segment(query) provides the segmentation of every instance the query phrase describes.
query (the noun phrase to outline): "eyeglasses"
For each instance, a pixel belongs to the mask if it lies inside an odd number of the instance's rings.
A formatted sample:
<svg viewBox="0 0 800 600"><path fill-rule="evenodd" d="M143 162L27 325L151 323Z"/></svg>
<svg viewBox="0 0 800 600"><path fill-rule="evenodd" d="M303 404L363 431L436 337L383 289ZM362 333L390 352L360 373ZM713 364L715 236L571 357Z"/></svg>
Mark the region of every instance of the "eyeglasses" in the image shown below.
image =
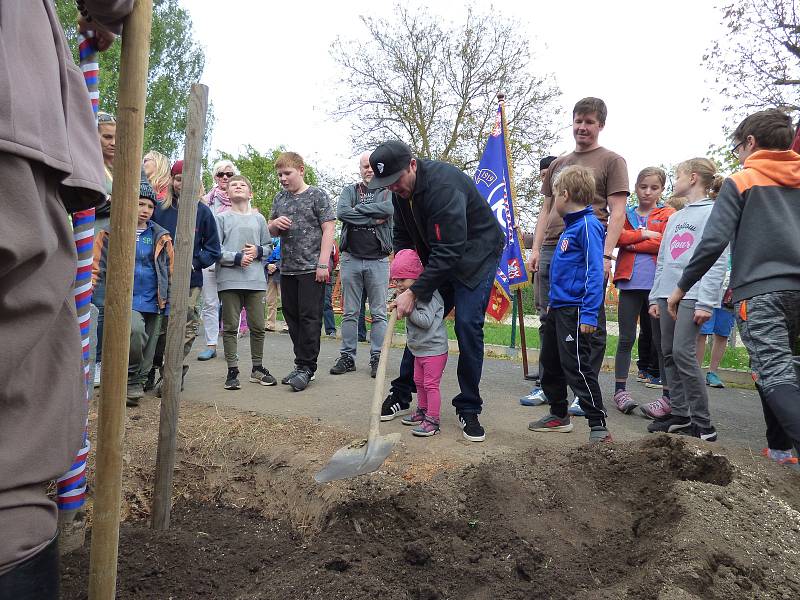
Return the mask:
<svg viewBox="0 0 800 600"><path fill-rule="evenodd" d="M736 154L738 149L744 144L744 141L741 141L732 147L730 151L732 154Z"/></svg>
<svg viewBox="0 0 800 600"><path fill-rule="evenodd" d="M233 172L228 171L224 172L219 172L214 175L219 178L225 177L230 178L234 176L236 174Z"/></svg>

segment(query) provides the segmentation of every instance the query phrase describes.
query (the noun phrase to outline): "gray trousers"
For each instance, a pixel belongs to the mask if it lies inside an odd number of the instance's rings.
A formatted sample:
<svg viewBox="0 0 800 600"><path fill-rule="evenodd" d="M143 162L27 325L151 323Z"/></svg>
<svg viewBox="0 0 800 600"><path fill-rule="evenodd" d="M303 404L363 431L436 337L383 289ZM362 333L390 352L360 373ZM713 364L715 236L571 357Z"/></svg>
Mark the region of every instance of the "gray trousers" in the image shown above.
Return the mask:
<svg viewBox="0 0 800 600"><path fill-rule="evenodd" d="M666 376L670 391L670 402L673 416L691 417L693 423L701 427L709 427L711 423L704 375L697 361L696 354L696 342L700 326L694 323L695 300L682 300L679 305L677 321L668 314L666 299L658 299L660 314L659 320L664 367L662 377Z"/></svg>
<svg viewBox="0 0 800 600"><path fill-rule="evenodd" d="M380 354L386 330L387 320L387 299L389 279L389 258L375 259L361 259L343 251L340 263L340 275L344 300L344 313L341 325L342 343L340 352L355 358L357 350L358 332L358 319L361 307L363 289L366 289L369 300L369 306L372 322L370 338L371 348L371 355Z"/></svg>
<svg viewBox="0 0 800 600"><path fill-rule="evenodd" d="M128 385L143 384L152 366L161 326L161 314L155 313L142 313L132 309L131 314L131 327L128 369Z"/></svg>

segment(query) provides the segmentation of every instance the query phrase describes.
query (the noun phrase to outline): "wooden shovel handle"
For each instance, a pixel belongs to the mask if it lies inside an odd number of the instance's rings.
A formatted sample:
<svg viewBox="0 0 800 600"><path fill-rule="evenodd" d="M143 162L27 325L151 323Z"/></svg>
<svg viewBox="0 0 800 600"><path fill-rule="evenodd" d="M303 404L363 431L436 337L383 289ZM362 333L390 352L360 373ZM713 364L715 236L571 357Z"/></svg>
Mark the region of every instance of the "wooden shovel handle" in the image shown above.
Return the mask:
<svg viewBox="0 0 800 600"><path fill-rule="evenodd" d="M397 312L395 307L389 313L386 333L383 342L376 377L370 416L370 424L368 436L368 444L378 436L381 410L388 358L397 319Z"/></svg>

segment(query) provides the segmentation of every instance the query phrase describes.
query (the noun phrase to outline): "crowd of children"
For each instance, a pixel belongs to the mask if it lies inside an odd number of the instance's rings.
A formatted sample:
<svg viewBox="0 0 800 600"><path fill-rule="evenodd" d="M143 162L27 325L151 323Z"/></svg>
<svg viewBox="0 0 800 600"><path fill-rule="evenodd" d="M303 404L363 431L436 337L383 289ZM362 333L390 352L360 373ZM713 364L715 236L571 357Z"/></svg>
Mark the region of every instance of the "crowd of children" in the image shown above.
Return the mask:
<svg viewBox="0 0 800 600"><path fill-rule="evenodd" d="M615 359L614 406L623 414L637 413L651 420L647 431L685 434L711 442L718 438L709 410L707 388L724 386L716 372L733 324L734 302L746 346L763 349L764 341L753 334L767 327L768 315L787 310L785 344L767 349L780 358L782 367L767 366L759 356L753 362L768 428L768 456L785 461L800 435L791 401L798 382L785 347L798 333L791 307L776 300L775 294L794 294L792 269L764 274L774 285L736 271L737 263L764 270L762 265L729 254L729 243L737 237L731 221L753 214L739 207L715 208L724 182L714 163L702 157L682 161L674 170L672 197L664 201L667 175L662 168L648 167L639 172L634 190L637 203L626 208L614 258L613 282L619 290L618 321L620 334ZM251 382L272 386L278 382L263 363L265 331L276 331L276 308L279 297L295 354L295 368L280 381L299 392L315 379L326 288L330 283L335 214L325 191L305 183L303 158L289 151L277 158L276 171L283 190L275 197L269 220L251 207L252 184L228 163L215 165L217 184L198 209L192 279L193 304L187 317L186 354L199 326L198 298L213 266L213 292L220 305L227 374L224 389L240 389L237 348L240 322L246 322L250 332ZM603 312L608 235L596 212L598 170L579 158L563 162L549 179L553 213L564 224L546 264L549 289L542 299L540 389L520 401L525 405L550 404L548 414L528 425L535 432L572 432L571 416L586 416L590 442L611 442L592 346ZM135 405L152 382L162 357L174 234L183 165L180 161L172 167L164 198L159 202L151 185L143 176L138 224L128 394L129 405ZM440 432L441 378L447 362L447 333L444 324L444 301L436 292L427 303L418 300L406 320L408 347L413 357L418 407L392 410L416 436L430 436ZM755 115L756 129L742 129L737 146L741 160L754 156L728 186L728 196L748 194L767 177L775 181L770 198L788 188L791 198L796 155L787 155L785 135L780 140L760 123L769 117ZM400 293L411 287L424 269L414 250L402 250L393 258L390 277ZM627 384L638 324L639 332L638 381L662 390L658 400L642 404ZM103 299L107 229L97 234L95 256L96 298ZM158 153L148 153L142 171L156 178L161 170ZM701 371L707 334L715 336L709 373ZM758 303L740 291L743 286L768 295ZM198 360L214 358L216 341L207 335L208 347ZM771 112L773 128L791 128ZM747 313L748 301L757 313L757 323ZM679 302L673 302L676 288L681 290ZM727 226L722 238L720 220Z"/></svg>

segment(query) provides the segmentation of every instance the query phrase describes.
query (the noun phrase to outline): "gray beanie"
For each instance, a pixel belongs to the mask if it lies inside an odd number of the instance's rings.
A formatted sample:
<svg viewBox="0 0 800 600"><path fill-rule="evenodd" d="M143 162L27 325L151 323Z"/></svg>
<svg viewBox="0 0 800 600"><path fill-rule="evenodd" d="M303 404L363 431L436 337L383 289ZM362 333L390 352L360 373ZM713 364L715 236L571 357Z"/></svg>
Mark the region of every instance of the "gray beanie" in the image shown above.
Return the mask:
<svg viewBox="0 0 800 600"><path fill-rule="evenodd" d="M140 191L139 198L146 198L152 201L155 207L156 203L156 196L150 183L146 181L140 181Z"/></svg>

